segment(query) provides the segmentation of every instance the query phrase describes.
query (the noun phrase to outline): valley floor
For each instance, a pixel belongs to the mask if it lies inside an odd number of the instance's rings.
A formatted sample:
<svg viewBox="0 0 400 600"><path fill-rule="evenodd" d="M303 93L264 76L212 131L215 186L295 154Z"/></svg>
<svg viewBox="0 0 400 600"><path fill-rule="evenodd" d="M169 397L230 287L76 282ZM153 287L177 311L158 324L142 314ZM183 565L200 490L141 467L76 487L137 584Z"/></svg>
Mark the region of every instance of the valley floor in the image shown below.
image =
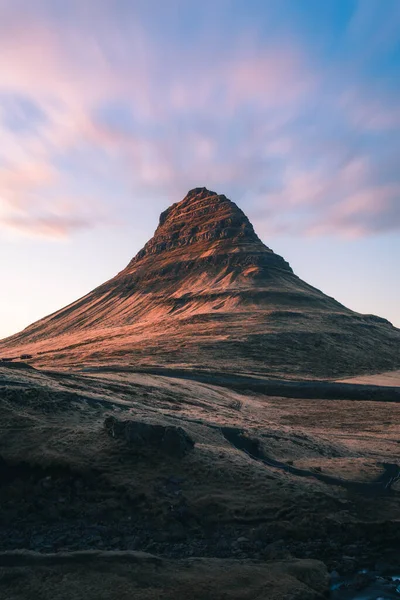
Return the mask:
<svg viewBox="0 0 400 600"><path fill-rule="evenodd" d="M377 584L371 578L381 576L382 597L395 597L396 582L390 578L400 566L400 391L396 377L386 376L387 387L378 387L384 380L358 380L351 383L273 382L254 378L224 377L209 373L123 370L99 368L68 371L36 370L20 363L0 368L0 504L0 596L9 600L46 599L177 598L255 600L284 598L321 599L329 590L329 572L339 583L333 597L356 598L358 591ZM146 445L118 433L117 425L127 420L161 426L175 432L182 428L196 445L178 453L150 438ZM363 568L369 570L363 577L345 579ZM106 418L112 416L116 429L103 426Z"/></svg>

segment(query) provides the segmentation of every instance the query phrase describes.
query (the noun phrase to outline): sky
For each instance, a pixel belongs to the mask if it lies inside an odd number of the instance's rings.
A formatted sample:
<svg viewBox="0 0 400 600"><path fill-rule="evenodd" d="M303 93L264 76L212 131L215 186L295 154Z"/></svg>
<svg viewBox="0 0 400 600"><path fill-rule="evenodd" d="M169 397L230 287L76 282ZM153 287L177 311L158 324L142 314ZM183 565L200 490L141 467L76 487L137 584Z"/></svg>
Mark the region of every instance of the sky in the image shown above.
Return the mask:
<svg viewBox="0 0 400 600"><path fill-rule="evenodd" d="M184 197L188 190L202 185L228 196L246 212L264 242L288 261L299 276L356 311L381 315L400 327L400 0L20 0L0 0L0 339L79 298L121 270L154 233L161 210Z"/></svg>

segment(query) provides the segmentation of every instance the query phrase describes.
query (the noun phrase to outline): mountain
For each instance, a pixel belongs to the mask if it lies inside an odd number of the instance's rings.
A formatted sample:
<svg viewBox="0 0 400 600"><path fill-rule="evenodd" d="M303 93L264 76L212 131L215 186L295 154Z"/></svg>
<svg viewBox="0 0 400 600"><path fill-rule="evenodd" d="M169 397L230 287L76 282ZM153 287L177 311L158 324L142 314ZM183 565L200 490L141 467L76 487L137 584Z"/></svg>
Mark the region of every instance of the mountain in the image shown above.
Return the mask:
<svg viewBox="0 0 400 600"><path fill-rule="evenodd" d="M355 313L297 277L287 262L264 244L241 209L224 196L203 188L195 188L180 202L174 204L162 213L154 236L120 273L79 300L30 326L21 332L0 342L0 356L9 357L31 354L35 365L67 367L112 364L140 367L165 367L206 369L215 371L295 377L341 377L393 369L400 367L400 331L383 318Z"/></svg>

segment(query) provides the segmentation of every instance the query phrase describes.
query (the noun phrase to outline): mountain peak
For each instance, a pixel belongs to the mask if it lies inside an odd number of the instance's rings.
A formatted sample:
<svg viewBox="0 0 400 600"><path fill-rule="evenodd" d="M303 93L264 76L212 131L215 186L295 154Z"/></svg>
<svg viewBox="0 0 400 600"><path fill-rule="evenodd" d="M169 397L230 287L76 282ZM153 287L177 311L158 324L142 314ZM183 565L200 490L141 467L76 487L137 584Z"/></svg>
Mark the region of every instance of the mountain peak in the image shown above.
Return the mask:
<svg viewBox="0 0 400 600"><path fill-rule="evenodd" d="M220 196L215 192L211 191L204 187L197 187L188 192L182 201L174 203L161 213L159 222L159 226L164 224L170 215L175 212L186 211L188 207L195 205L199 200L208 201L209 204L214 204L220 201L226 200L225 196Z"/></svg>
<svg viewBox="0 0 400 600"><path fill-rule="evenodd" d="M159 224L153 237L129 264L135 264L146 256L163 253L183 248L198 249L203 254L206 250L215 254L223 249L224 253L229 252L236 252L245 245L249 251L249 244L258 252L274 254L261 242L248 218L238 206L224 195L219 194L204 187L198 187L189 191L182 201L173 204L160 215Z"/></svg>
<svg viewBox="0 0 400 600"><path fill-rule="evenodd" d="M229 222L225 223L226 219L234 220L238 224L245 226L249 226L254 234L254 230L248 219L241 209L224 195L218 194L203 187L199 187L193 189L188 192L182 201L173 204L160 215L159 228L163 226L171 227L176 230L177 226L182 227L186 226L191 220L192 229L198 227L201 221L203 226L207 226L207 228L217 230L221 228L224 224L229 225L233 223ZM192 225L195 218L197 225ZM233 233L229 230L226 234Z"/></svg>

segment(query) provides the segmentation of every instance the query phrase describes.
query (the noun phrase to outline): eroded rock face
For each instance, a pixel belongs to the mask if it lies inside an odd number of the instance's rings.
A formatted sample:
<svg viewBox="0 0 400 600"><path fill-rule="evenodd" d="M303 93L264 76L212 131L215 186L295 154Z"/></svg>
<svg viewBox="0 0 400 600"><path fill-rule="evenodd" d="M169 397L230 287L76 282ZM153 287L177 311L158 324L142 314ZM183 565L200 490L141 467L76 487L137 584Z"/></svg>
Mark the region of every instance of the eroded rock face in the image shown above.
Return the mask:
<svg viewBox="0 0 400 600"><path fill-rule="evenodd" d="M104 426L109 435L115 438L124 440L137 450L159 451L177 457L182 457L194 448L194 442L183 428L174 426L166 426L159 424L154 424L131 420L120 420L112 416L108 416L104 422Z"/></svg>
<svg viewBox="0 0 400 600"><path fill-rule="evenodd" d="M203 188L195 188L189 192L181 202L174 204L161 214L159 224L153 237L133 259L121 274L134 274L133 269L143 278L141 270L146 269L146 281L152 280L148 273L154 271L163 278L171 271L176 275L180 272L220 269L228 267L237 273L251 266L263 268L276 268L292 273L290 266L283 258L277 255L260 240L249 220L240 208L225 196Z"/></svg>
<svg viewBox="0 0 400 600"><path fill-rule="evenodd" d="M256 234L252 225L241 209L224 195L219 195L204 188L195 188L189 192L182 201L171 206L160 215L159 225L153 237L137 255L130 264L135 264L144 257L153 254L159 254L166 251L193 245L202 242L220 242L228 239L231 252L236 244L254 244L259 252L273 252L264 245Z"/></svg>

